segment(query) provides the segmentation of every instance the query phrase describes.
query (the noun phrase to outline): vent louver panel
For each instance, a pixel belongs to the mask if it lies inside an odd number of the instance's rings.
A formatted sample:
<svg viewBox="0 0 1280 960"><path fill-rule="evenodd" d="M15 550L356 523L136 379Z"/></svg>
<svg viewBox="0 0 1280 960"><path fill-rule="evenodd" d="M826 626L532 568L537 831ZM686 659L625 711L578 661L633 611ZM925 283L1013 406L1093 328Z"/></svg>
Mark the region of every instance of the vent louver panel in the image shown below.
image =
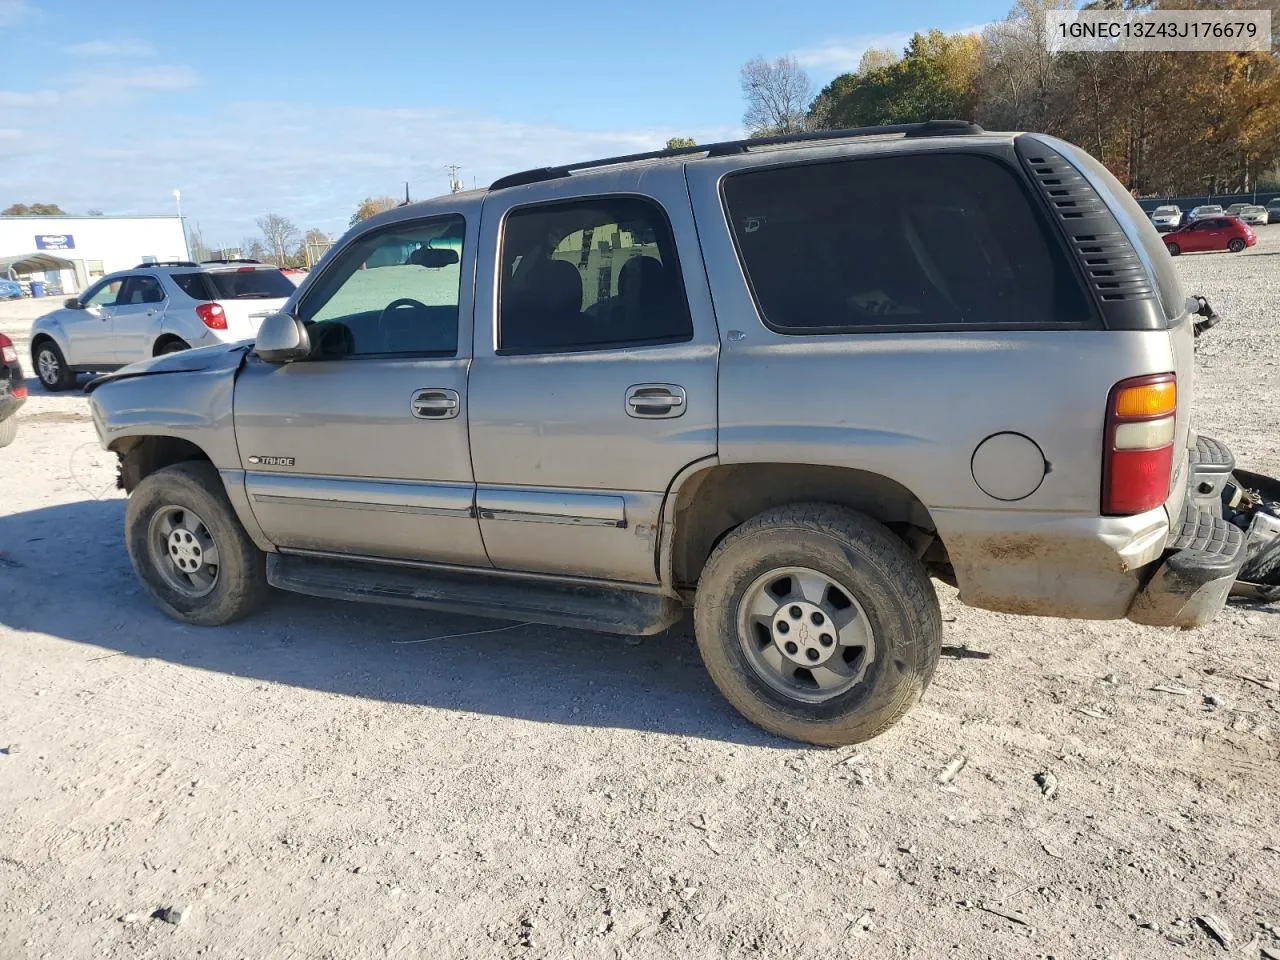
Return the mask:
<svg viewBox="0 0 1280 960"><path fill-rule="evenodd" d="M1039 144L1024 153L1023 161L1051 207L1061 220L1098 298L1105 304L1133 300L1149 300L1154 298L1153 285L1140 259L1107 206L1084 177L1060 155Z"/></svg>

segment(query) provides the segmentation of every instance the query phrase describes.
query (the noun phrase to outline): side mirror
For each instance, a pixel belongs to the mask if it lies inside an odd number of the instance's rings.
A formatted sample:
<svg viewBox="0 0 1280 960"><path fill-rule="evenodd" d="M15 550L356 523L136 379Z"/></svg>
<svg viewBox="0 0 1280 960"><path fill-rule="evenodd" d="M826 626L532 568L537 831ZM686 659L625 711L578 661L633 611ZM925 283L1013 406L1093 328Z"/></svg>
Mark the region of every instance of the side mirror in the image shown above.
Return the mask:
<svg viewBox="0 0 1280 960"><path fill-rule="evenodd" d="M307 358L311 348L309 333L302 321L287 313L274 313L264 319L258 331L254 347L255 354L265 361L272 363L285 363Z"/></svg>
<svg viewBox="0 0 1280 960"><path fill-rule="evenodd" d="M83 309L83 306L77 297L69 297L64 302L64 308L71 309Z"/></svg>

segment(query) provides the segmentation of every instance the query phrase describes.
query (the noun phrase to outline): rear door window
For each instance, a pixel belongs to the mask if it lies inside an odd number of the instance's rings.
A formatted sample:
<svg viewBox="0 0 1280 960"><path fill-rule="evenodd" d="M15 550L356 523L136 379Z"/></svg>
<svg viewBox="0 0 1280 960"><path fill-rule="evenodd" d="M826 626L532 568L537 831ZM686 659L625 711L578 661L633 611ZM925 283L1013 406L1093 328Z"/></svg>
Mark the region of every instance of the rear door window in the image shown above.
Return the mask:
<svg viewBox="0 0 1280 960"><path fill-rule="evenodd" d="M297 288L279 269L237 268L224 271L211 271L206 275L213 288L216 300L281 299L288 299Z"/></svg>
<svg viewBox="0 0 1280 960"><path fill-rule="evenodd" d="M1015 173L995 159L969 154L922 154L788 166L731 175L723 183L725 205L746 275L765 323L780 334L807 334L901 329L1070 326L1094 325L1094 313L1077 276Z"/></svg>

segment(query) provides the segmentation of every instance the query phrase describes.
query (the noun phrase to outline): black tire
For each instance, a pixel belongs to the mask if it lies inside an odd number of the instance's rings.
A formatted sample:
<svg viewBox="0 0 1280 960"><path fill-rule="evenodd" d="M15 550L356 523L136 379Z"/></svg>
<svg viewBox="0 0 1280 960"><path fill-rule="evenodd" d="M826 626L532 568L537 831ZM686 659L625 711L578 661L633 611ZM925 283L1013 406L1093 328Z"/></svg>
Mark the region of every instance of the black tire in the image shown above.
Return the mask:
<svg viewBox="0 0 1280 960"><path fill-rule="evenodd" d="M76 374L70 370L62 353L56 342L48 338L41 338L32 344L32 360L37 377L46 391L56 392L68 389L76 383ZM46 352L51 361L42 365L41 358Z"/></svg>
<svg viewBox="0 0 1280 960"><path fill-rule="evenodd" d="M16 416L12 416L6 420L0 422L0 448L6 447L12 443L16 436L17 432L17 420Z"/></svg>
<svg viewBox="0 0 1280 960"><path fill-rule="evenodd" d="M1171 256L1179 256L1181 252L1180 246L1176 243L1166 243L1167 250Z"/></svg>
<svg viewBox="0 0 1280 960"><path fill-rule="evenodd" d="M188 344L179 340L171 340L160 347L155 353L156 356L165 355L184 351L191 348Z"/></svg>
<svg viewBox="0 0 1280 960"><path fill-rule="evenodd" d="M1246 246L1245 241L1239 238L1234 238L1228 242L1228 250L1234 253L1238 253L1244 250Z"/></svg>
<svg viewBox="0 0 1280 960"><path fill-rule="evenodd" d="M920 698L933 676L941 650L942 630L938 600L925 568L900 539L878 522L855 511L834 505L809 503L784 506L761 513L731 532L715 549L701 573L695 603L695 628L699 649L711 677L726 699L748 720L779 736L824 746L840 746L872 739L897 722ZM787 695L768 683L748 658L739 631L739 606L751 585L774 569L804 567L830 578L862 607L874 638L874 656L860 682L832 699L810 703Z"/></svg>
<svg viewBox="0 0 1280 960"><path fill-rule="evenodd" d="M161 469L143 479L129 498L125 521L125 538L130 560L145 590L165 613L181 622L202 625L220 625L242 618L261 607L269 595L264 553L252 543L235 514L216 469L206 461L191 461ZM159 511L174 507L190 510L200 518L217 548L219 561L212 591L197 599L176 590L157 567L149 543L152 522Z"/></svg>

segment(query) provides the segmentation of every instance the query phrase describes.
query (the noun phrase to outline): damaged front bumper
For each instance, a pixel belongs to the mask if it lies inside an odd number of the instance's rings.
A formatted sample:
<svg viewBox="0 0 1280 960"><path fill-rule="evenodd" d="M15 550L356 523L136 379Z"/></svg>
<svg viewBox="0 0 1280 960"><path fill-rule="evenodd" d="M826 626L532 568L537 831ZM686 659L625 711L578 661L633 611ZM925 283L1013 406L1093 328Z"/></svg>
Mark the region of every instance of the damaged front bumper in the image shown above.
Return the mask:
<svg viewBox="0 0 1280 960"><path fill-rule="evenodd" d="M1280 505L1275 502L1280 490L1280 482L1235 469L1234 458L1226 446L1208 437L1199 437L1191 456L1187 494L1180 519L1171 532L1164 558L1155 565L1129 610L1128 618L1147 625L1192 628L1207 624L1221 611L1231 593L1247 592L1259 600L1280 599Z"/></svg>

